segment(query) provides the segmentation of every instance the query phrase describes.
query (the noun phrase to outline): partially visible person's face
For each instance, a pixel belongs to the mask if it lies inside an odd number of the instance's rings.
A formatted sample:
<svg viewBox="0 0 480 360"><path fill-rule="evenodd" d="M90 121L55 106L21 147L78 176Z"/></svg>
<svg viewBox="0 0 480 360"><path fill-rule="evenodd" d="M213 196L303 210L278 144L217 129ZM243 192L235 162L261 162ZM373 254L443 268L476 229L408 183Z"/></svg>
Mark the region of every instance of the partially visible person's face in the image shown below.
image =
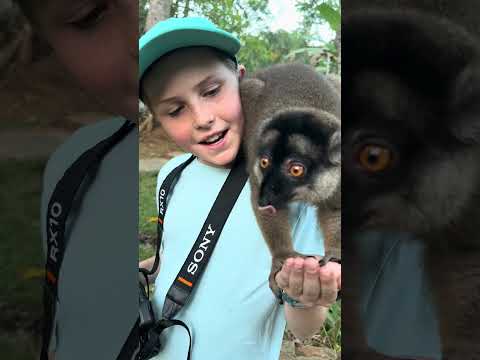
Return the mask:
<svg viewBox="0 0 480 360"><path fill-rule="evenodd" d="M201 161L212 166L229 167L238 153L241 142L244 122L239 92L239 80L244 74L244 68L240 67L237 73L230 69L208 48L188 48L179 50L156 63L144 78L143 84L145 96L156 120L160 122L166 132L174 142L188 152L194 153Z"/></svg>
<svg viewBox="0 0 480 360"><path fill-rule="evenodd" d="M33 7L33 17L39 28L41 34L48 42L59 60L83 89L103 103L112 113L124 116L133 121L137 121L138 113L138 0L31 0Z"/></svg>

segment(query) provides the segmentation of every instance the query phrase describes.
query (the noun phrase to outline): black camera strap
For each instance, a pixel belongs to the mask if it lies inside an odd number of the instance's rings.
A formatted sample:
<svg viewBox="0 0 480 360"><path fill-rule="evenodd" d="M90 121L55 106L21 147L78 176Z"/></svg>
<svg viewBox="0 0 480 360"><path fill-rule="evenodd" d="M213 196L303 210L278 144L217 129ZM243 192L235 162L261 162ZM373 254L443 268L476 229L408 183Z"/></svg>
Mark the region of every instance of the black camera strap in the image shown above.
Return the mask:
<svg viewBox="0 0 480 360"><path fill-rule="evenodd" d="M217 197L197 238L197 239L188 256L176 278L167 293L162 312L162 317L168 319L172 319L187 302L191 295L195 286L201 277L217 243L219 237L231 211L247 180L248 176L243 159L241 156L230 172Z"/></svg>
<svg viewBox="0 0 480 360"><path fill-rule="evenodd" d="M184 162L173 169L163 181L159 191L158 198L158 205L159 209L157 221L157 229L156 250L154 263L150 271L146 269L140 268L139 271L143 273L145 276L154 274L157 271L159 263L159 252L161 247L163 232L163 226L166 209L167 198L180 176L183 171L195 158L192 154L189 159Z"/></svg>
<svg viewBox="0 0 480 360"><path fill-rule="evenodd" d="M66 222L77 192L87 175L94 172L97 166L108 152L129 133L137 126L133 122L126 121L115 133L84 152L66 171L56 186L50 199L47 210L46 224L47 234L47 257L45 265L44 306L44 320L43 339L40 360L48 360L48 349L54 326L54 321L56 309L56 304L58 296L58 287L59 275L63 260L66 248L65 234Z"/></svg>
<svg viewBox="0 0 480 360"><path fill-rule="evenodd" d="M164 329L177 325L185 328L189 336L188 360L191 358L191 334L187 325L183 322L173 318L189 300L204 271L211 256L230 213L248 178L244 157L240 154L234 164L213 205L187 258L167 293L162 311L162 319L155 324L151 331L159 335ZM153 274L157 270L159 261L159 250L163 233L164 221L167 208L167 200L173 185L183 170L194 158L192 157L176 168L166 177L159 190L159 209L157 229L158 233L156 255L154 265L148 274ZM142 359L149 359L146 355ZM145 349L147 355L149 349Z"/></svg>

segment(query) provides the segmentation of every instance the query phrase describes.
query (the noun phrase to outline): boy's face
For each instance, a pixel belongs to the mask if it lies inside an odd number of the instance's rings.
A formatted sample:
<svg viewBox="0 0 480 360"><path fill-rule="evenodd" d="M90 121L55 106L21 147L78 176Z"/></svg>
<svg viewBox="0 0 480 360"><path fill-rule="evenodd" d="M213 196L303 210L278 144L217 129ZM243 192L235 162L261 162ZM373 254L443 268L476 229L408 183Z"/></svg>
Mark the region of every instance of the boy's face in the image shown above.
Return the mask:
<svg viewBox="0 0 480 360"><path fill-rule="evenodd" d="M138 0L30 0L33 7L33 19L42 35L50 44L60 62L76 80L82 88L103 103L112 113L122 115L133 121L137 121L138 113Z"/></svg>
<svg viewBox="0 0 480 360"><path fill-rule="evenodd" d="M229 68L208 48L187 48L178 50L156 63L144 78L143 84L146 100L156 119L174 142L188 152L194 153L201 161L211 166L227 167L232 163L240 148L244 122L239 92L239 80L243 75L245 70L242 66L237 73Z"/></svg>

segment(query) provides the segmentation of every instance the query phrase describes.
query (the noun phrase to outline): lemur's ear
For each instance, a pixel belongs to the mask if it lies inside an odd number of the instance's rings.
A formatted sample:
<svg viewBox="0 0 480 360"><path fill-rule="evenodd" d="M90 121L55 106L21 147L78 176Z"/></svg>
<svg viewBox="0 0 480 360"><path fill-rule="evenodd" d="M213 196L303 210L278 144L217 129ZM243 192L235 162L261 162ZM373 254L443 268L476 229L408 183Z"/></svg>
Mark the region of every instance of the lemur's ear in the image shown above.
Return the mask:
<svg viewBox="0 0 480 360"><path fill-rule="evenodd" d="M469 144L474 143L480 143L480 59L474 63L469 64L457 77L451 89L449 101L449 119L454 136L461 141Z"/></svg>
<svg viewBox="0 0 480 360"><path fill-rule="evenodd" d="M240 94L242 105L243 110L246 121L252 116L254 116L254 112L256 107L257 101L261 95L263 91L265 86L265 82L259 79L253 78L246 78L240 81ZM246 103L249 106L245 106Z"/></svg>
<svg viewBox="0 0 480 360"><path fill-rule="evenodd" d="M265 82L259 79L253 78L246 78L240 81L240 93L242 98L242 102L246 102L250 103L254 102L259 97L263 90L265 86Z"/></svg>
<svg viewBox="0 0 480 360"><path fill-rule="evenodd" d="M341 131L337 129L330 138L328 146L328 157L330 162L334 165L340 165L341 163Z"/></svg>

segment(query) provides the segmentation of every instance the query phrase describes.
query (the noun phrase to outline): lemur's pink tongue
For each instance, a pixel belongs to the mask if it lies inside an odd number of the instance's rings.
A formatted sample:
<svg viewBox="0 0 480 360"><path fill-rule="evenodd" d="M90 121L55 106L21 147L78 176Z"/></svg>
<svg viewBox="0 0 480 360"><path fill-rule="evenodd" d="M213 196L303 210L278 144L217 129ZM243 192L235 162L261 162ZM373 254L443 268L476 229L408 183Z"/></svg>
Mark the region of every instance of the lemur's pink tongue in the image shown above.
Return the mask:
<svg viewBox="0 0 480 360"><path fill-rule="evenodd" d="M270 205L266 206L261 206L257 209L263 214L272 216L276 214L276 210L274 206Z"/></svg>

